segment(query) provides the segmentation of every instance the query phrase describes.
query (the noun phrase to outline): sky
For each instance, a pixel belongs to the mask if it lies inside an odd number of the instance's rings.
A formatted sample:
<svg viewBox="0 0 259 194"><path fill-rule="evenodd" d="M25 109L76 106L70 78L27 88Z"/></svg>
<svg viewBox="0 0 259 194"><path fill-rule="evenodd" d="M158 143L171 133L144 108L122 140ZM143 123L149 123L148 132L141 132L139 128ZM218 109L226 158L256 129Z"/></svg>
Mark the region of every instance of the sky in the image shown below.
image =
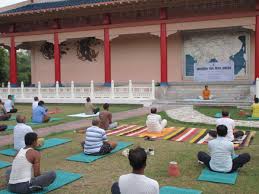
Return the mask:
<svg viewBox="0 0 259 194"><path fill-rule="evenodd" d="M24 1L26 0L0 0L0 7L3 7L14 4Z"/></svg>

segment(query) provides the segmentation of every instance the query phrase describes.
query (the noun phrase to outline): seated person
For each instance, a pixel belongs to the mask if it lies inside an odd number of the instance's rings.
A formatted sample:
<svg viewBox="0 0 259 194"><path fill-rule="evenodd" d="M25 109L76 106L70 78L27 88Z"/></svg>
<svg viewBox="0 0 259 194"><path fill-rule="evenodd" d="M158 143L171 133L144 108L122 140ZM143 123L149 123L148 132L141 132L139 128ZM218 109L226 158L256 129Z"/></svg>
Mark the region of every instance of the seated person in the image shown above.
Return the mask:
<svg viewBox="0 0 259 194"><path fill-rule="evenodd" d="M36 108L37 107L39 102L39 98L38 97L34 97L34 100L32 104L32 110Z"/></svg>
<svg viewBox="0 0 259 194"><path fill-rule="evenodd" d="M4 131L9 127L7 125L0 124L0 131Z"/></svg>
<svg viewBox="0 0 259 194"><path fill-rule="evenodd" d="M88 97L86 98L85 109L85 113L86 115L90 115L98 113L100 110L99 108L94 106L91 102L91 101L90 97Z"/></svg>
<svg viewBox="0 0 259 194"><path fill-rule="evenodd" d="M167 120L164 119L162 120L161 116L157 114L157 109L155 108L151 108L151 114L147 116L146 124L148 129L148 132L160 132L165 128L167 124Z"/></svg>
<svg viewBox="0 0 259 194"><path fill-rule="evenodd" d="M120 176L118 183L114 183L111 190L113 194L145 194L159 194L159 186L158 182L150 178L146 177L144 172L146 165L147 155L144 149L139 147L138 148L132 149L129 152L128 158L131 165L133 169L132 173L125 175Z"/></svg>
<svg viewBox="0 0 259 194"><path fill-rule="evenodd" d="M234 158L235 154L234 151L234 147L233 143L229 141L226 137L228 133L228 131L227 127L223 125L219 125L218 127L217 125L217 138L208 142L208 146L210 155L209 155L204 152L199 152L198 155L198 160L204 163L210 170L218 172L222 172L226 173L233 172L240 168L245 164L250 161L250 155L246 153L238 155L238 157Z"/></svg>
<svg viewBox="0 0 259 194"><path fill-rule="evenodd" d="M53 183L56 178L56 173L54 172L41 173L40 169L41 157L40 152L34 149L37 145L37 141L38 137L36 133L27 133L25 136L25 143L26 147L22 148L18 153L14 159L12 164L12 168L6 172L6 177L9 182L8 187L9 192L25 194L39 191Z"/></svg>
<svg viewBox="0 0 259 194"><path fill-rule="evenodd" d="M7 113L7 112L0 98L0 121L5 121L10 119L11 117L11 113Z"/></svg>
<svg viewBox="0 0 259 194"><path fill-rule="evenodd" d="M116 122L113 123L112 120L112 114L113 113L109 112L109 104L107 103L106 102L103 106L103 108L104 110L100 112L99 116L100 122L100 123L99 127L105 130L116 128L118 125L118 123Z"/></svg>
<svg viewBox="0 0 259 194"><path fill-rule="evenodd" d="M32 128L24 123L26 123L26 117L21 115L17 115L16 119L17 123L17 124L14 128L13 134L14 148L15 150L19 151L20 149L25 147L25 145L24 138L27 133L33 132Z"/></svg>
<svg viewBox="0 0 259 194"><path fill-rule="evenodd" d="M85 141L81 144L84 150L84 153L90 155L104 155L109 153L118 145L114 142L109 142L106 135L105 130L102 129L98 127L100 120L98 119L94 119L92 122L92 126L86 129L86 134Z"/></svg>
<svg viewBox="0 0 259 194"><path fill-rule="evenodd" d="M255 98L254 102L252 106L252 117L255 118L259 118L259 102L258 104L259 100L258 98Z"/></svg>
<svg viewBox="0 0 259 194"><path fill-rule="evenodd" d="M38 105L34 110L33 108L32 115L32 122L35 123L45 123L49 121L50 119L50 117L48 115L47 110L44 106L44 102L43 101L39 101Z"/></svg>
<svg viewBox="0 0 259 194"><path fill-rule="evenodd" d="M7 113L16 113L17 111L18 110L14 108L14 103L12 99L12 95L8 95L8 99L5 101L4 106L6 110Z"/></svg>
<svg viewBox="0 0 259 194"><path fill-rule="evenodd" d="M238 138L244 135L244 132L235 130L235 121L230 118L229 117L229 112L227 111L222 111L222 118L216 120L216 126L223 125L225 125L226 126L228 130L227 129L227 134L226 138L230 141L232 141L235 139L233 138ZM212 135L210 131L210 134L214 137L218 136L217 135L215 131L214 133L216 134Z"/></svg>
<svg viewBox="0 0 259 194"><path fill-rule="evenodd" d="M213 98L213 96L211 94L210 90L209 90L207 85L205 85L205 88L202 93L202 94L203 95L198 97L202 100L209 100Z"/></svg>

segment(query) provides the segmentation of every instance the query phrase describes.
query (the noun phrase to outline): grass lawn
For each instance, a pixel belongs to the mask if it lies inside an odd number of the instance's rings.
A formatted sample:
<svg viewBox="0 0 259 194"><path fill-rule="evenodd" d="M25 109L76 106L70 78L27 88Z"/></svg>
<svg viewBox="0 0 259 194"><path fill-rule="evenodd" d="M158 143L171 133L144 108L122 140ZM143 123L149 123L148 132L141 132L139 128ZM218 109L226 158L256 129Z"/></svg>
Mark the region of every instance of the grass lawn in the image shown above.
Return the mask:
<svg viewBox="0 0 259 194"><path fill-rule="evenodd" d="M202 106L194 106L194 109L200 112L205 115L212 117L214 117L216 113L221 112L223 111L221 110L225 110L229 111L230 115L231 118L237 120L247 120L247 116L245 115L241 115L239 114L240 110L244 110L245 112L250 113L251 110L249 109L242 109L235 107L224 107Z"/></svg>
<svg viewBox="0 0 259 194"><path fill-rule="evenodd" d="M145 148L155 148L155 156L149 156L146 171L146 175L158 181L161 186L168 185L202 190L206 194L213 194L217 193L224 194L239 194L248 193L254 194L259 193L259 187L258 183L259 175L259 135L257 134L251 146L238 152L247 152L252 154L252 160L244 168L240 170L236 185L229 185L201 182L196 181L203 167L198 164L196 157L197 152L201 150L206 151L207 145L201 145L168 141L164 140L151 141L145 141L141 138L131 137L124 137L110 136L109 139L115 141L124 141L133 142L135 146L141 146ZM89 164L66 161L65 158L81 151L80 142L84 139L84 135L70 131L58 134L50 135L54 137L72 138L72 142L58 147L46 150L42 152L42 171L61 169L72 172L81 173L83 178L52 193L74 193L97 194L106 194L110 193L110 188L113 182L118 180L119 176L130 172L131 170L127 158L121 155L121 152L106 157ZM177 178L167 176L167 168L170 161L178 161L181 172L181 176ZM124 123L131 124L145 124L145 116L142 117L134 118L121 121L120 124ZM209 125L195 125L178 122L174 120L169 119L168 126L185 126L204 127ZM0 160L8 161L12 161L11 157L0 156ZM4 180L0 178L0 185L4 184ZM6 169L1 169L0 172L2 175ZM161 115L165 116L164 111Z"/></svg>
<svg viewBox="0 0 259 194"><path fill-rule="evenodd" d="M67 115L80 113L84 112L84 105L82 104L46 104L47 107L49 111L53 111L57 108L63 112L56 114L49 115L52 117L59 118L63 118L63 120L47 123L45 124L35 125L31 126L35 129L59 124L77 120L84 119L85 118L80 118L68 117ZM18 113L12 115L14 116L18 114L24 115L27 117L27 121L30 121L32 108L31 110L31 104L15 104L15 106L18 110ZM116 112L120 112L141 107L141 105L110 105L110 111L114 113ZM13 125L17 124L16 123L16 122L17 121L14 120L10 121L0 121L0 124ZM0 132L0 135L4 135L12 133L12 131L7 131L9 132ZM102 111L101 105L97 105L99 106Z"/></svg>

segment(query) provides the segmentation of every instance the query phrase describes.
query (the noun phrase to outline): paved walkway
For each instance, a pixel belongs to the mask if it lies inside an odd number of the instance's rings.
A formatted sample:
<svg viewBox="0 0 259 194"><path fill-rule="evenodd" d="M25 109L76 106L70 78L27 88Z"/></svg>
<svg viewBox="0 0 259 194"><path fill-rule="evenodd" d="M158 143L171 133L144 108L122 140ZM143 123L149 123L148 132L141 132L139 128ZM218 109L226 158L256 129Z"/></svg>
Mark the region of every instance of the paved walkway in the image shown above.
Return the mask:
<svg viewBox="0 0 259 194"><path fill-rule="evenodd" d="M193 109L193 106L184 106L186 107L175 108L166 111L169 117L173 118L173 119L185 122L199 123L210 124L216 125L216 119L205 115ZM251 121L235 120L235 122L236 126L253 127L259 127L259 121Z"/></svg>
<svg viewBox="0 0 259 194"><path fill-rule="evenodd" d="M36 129L35 132L41 137L43 137L53 133L57 133L59 132L72 130L77 129L84 128L91 125L91 120L89 119L81 120L80 120L62 124L48 127ZM113 120L116 121L117 121L130 118L133 117L141 116L149 113L150 108L144 107L142 108L140 108L126 111L115 113L113 115ZM11 134L12 135L0 136L0 147L2 146L9 145L13 143L13 135ZM167 109L171 107L165 106L161 106L157 108L160 111L169 110Z"/></svg>

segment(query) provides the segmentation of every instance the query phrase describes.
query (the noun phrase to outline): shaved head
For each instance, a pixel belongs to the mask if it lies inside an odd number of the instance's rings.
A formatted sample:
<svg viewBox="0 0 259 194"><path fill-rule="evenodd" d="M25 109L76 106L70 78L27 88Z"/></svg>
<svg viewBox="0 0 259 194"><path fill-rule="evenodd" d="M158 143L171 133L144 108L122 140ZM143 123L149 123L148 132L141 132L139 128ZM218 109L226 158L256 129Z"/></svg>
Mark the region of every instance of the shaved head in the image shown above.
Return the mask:
<svg viewBox="0 0 259 194"><path fill-rule="evenodd" d="M26 121L26 117L23 115L17 115L16 118L17 123L25 123Z"/></svg>

